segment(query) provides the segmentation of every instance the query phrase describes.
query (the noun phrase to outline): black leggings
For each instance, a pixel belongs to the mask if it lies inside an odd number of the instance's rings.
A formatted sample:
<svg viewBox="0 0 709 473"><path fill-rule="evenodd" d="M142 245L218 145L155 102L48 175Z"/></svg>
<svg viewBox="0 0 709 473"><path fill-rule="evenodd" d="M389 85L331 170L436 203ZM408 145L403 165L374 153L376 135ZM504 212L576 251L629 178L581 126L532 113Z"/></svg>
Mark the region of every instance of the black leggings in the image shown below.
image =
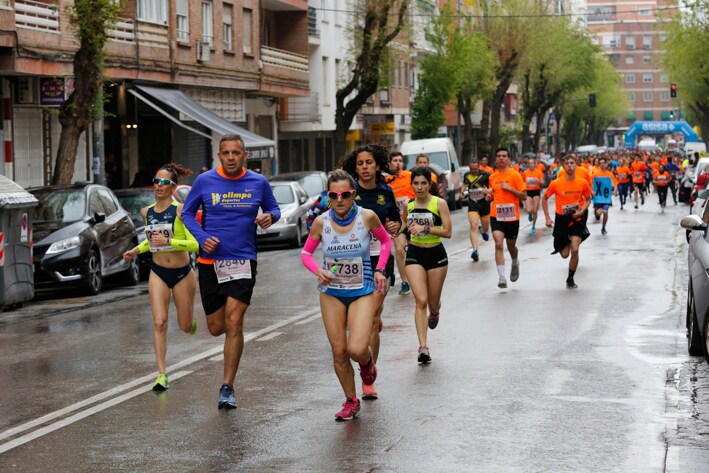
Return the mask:
<svg viewBox="0 0 709 473"><path fill-rule="evenodd" d="M657 186L658 194L659 198L659 202L661 206L665 206L666 204L667 197L668 193L668 186Z"/></svg>

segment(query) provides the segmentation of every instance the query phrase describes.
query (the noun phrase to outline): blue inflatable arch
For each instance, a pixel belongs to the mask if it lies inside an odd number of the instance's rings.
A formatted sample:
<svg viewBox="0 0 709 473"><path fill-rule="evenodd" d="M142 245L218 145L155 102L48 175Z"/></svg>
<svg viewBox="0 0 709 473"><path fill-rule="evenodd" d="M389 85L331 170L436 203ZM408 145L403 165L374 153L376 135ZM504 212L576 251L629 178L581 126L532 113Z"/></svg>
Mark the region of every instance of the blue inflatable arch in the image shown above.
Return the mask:
<svg viewBox="0 0 709 473"><path fill-rule="evenodd" d="M698 141L698 137L696 133L686 121L635 121L624 135L624 147L634 147L637 135L656 135L675 134L679 132L683 133L686 137L685 142L694 142Z"/></svg>

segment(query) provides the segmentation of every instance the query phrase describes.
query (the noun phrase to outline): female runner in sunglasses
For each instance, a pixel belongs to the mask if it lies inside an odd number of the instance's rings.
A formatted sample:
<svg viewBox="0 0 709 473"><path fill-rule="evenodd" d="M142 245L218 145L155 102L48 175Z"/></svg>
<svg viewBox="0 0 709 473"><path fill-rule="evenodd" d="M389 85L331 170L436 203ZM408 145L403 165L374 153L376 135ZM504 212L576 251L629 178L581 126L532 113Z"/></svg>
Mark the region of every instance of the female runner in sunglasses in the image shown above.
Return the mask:
<svg viewBox="0 0 709 473"><path fill-rule="evenodd" d="M357 205L375 212L387 231L385 237L388 241L391 235L396 235L401 227L401 217L394 193L392 188L386 184L383 172L391 174L389 167L389 157L387 148L379 145L365 145L357 148L345 158L341 167L356 179L354 188L357 192L356 201ZM375 363L378 359L382 326L381 316L384 300L388 291L374 294L377 301L376 310L374 316L371 343ZM382 241L377 238L372 238L370 248L371 261L373 266L377 266ZM378 399L378 394L373 385L363 383L362 387L363 399L367 400ZM391 258L386 266L384 275L389 279L389 285L394 286L394 266L395 258Z"/></svg>
<svg viewBox="0 0 709 473"><path fill-rule="evenodd" d="M373 385L377 375L373 353L370 343L374 317L378 302L375 293L386 293L387 280L383 273L390 255L391 243L386 230L374 212L355 205L356 194L354 181L348 173L340 169L333 172L328 181L328 194L331 204L330 209L317 217L313 223L301 256L304 266L317 276L320 284L328 288L320 294L321 312L325 328L332 350L335 371L346 397L345 403L335 417L339 421L352 420L360 411L360 403L357 396L351 359L359 363L363 384ZM382 241L380 255L375 269L370 259L370 234ZM325 263L322 267L315 262L313 253L322 240Z"/></svg>
<svg viewBox="0 0 709 473"><path fill-rule="evenodd" d="M166 372L166 338L168 319L168 309L171 293L175 304L180 330L191 335L196 332L197 322L193 315L193 311L196 283L196 277L190 263L189 252L198 251L198 242L189 232L184 225L181 218L182 205L173 200L173 192L180 176L190 175L192 171L174 163L169 163L160 168L153 179L156 202L140 211L146 225L146 239L138 246L124 253L124 260L129 261L139 254L150 251L152 255L151 272L149 278L149 291L153 320L153 341L159 373L153 385L153 391L160 392L168 389L168 378Z"/></svg>

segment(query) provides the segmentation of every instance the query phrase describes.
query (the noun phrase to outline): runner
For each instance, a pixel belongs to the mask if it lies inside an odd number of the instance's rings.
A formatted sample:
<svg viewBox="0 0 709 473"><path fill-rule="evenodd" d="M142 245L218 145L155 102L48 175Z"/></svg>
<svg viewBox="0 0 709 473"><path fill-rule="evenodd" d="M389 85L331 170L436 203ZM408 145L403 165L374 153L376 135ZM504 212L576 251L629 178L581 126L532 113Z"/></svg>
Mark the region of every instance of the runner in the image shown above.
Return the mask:
<svg viewBox="0 0 709 473"><path fill-rule="evenodd" d="M360 403L357 396L351 359L359 363L363 385L373 386L377 373L373 350L370 344L374 315L381 304L374 294L378 293L383 296L387 290L387 279L384 274L391 248L391 241L385 228L379 220L375 212L355 205L355 184L351 176L343 170L335 170L328 180L328 194L332 204L331 209L315 219L301 255L301 259L305 267L317 276L321 291L320 306L326 333L331 346L335 371L346 398L341 410L334 416L337 421L351 420L359 413ZM379 258L374 271L370 259L370 233L382 243ZM313 253L322 240L324 264L321 268L313 259Z"/></svg>
<svg viewBox="0 0 709 473"><path fill-rule="evenodd" d="M617 182L614 175L607 167L607 160L601 157L598 162L598 170L594 173L592 181L592 187L594 210L594 215L597 222L603 217L601 234L607 235L608 210L612 205L612 197L616 192L617 186Z"/></svg>
<svg viewBox="0 0 709 473"><path fill-rule="evenodd" d="M236 408L233 383L239 366L244 344L243 325L245 313L250 303L257 273L256 248L256 236L257 226L265 230L281 217L279 208L266 177L244 168L248 154L244 148L243 138L236 134L228 134L221 137L218 157L221 163L219 167L199 175L195 181L184 205L183 216L184 223L200 244L199 268L198 272L201 297L209 332L214 336L226 335L224 343L224 374L217 408ZM196 220L196 212L201 207L203 212L201 227Z"/></svg>
<svg viewBox="0 0 709 473"><path fill-rule="evenodd" d="M625 204L627 200L630 183L631 170L627 165L627 161L625 158L621 158L618 166L615 171L617 179L618 187L618 191L620 202L620 210L623 210Z"/></svg>
<svg viewBox="0 0 709 473"><path fill-rule="evenodd" d="M667 195L668 193L668 187L670 183L671 178L670 173L666 170L664 165L660 164L658 168L658 172L653 175L653 183L656 187L658 192L660 207L661 205L661 213L663 213L666 206Z"/></svg>
<svg viewBox="0 0 709 473"><path fill-rule="evenodd" d="M503 241L506 241L511 260L511 267L510 280L515 283L519 276L519 269L518 250L516 246L516 241L519 230L519 210L520 200L526 200L524 181L519 173L510 168L510 158L508 148L499 148L495 153L497 171L489 177L490 190L486 192L488 201L492 201L491 210L491 225L495 247L495 258L499 276L498 288L507 288L507 282L505 276L505 265Z"/></svg>
<svg viewBox="0 0 709 473"><path fill-rule="evenodd" d="M677 192L679 183L678 178L681 172L681 168L679 164L679 159L677 156L673 156L669 161L665 167L665 169L670 175L670 179L669 188L674 202L674 206L678 204Z"/></svg>
<svg viewBox="0 0 709 473"><path fill-rule="evenodd" d="M416 198L411 185L410 171L403 170L403 156L401 152L396 151L389 154L391 175L387 177L386 182L393 190L399 210L400 216L402 216L410 199ZM406 236L399 232L394 238L396 262L397 267L402 283L399 295L407 295L411 292L405 268L405 249L407 242Z"/></svg>
<svg viewBox="0 0 709 473"><path fill-rule="evenodd" d="M575 177L575 172L577 167L576 160L568 155L563 162L566 175L551 182L542 199L542 208L545 215L547 228L553 226L554 250L552 254L559 253L564 260L570 255L568 276L566 282L567 288L574 289L578 287L574 280L579 261L579 251L580 245L590 234L583 219L583 215L587 210L590 204L591 190L586 180ZM554 194L556 211L555 222L551 220L548 207L548 199Z"/></svg>
<svg viewBox="0 0 709 473"><path fill-rule="evenodd" d="M422 153L416 156L416 167L425 167L431 170L431 176L433 185L432 186L432 193L436 195L437 184L438 182L436 173L430 167L430 159L428 155L424 153Z"/></svg>
<svg viewBox="0 0 709 473"><path fill-rule="evenodd" d="M197 328L197 321L193 315L193 311L196 283L196 277L190 263L190 252L198 251L198 243L185 227L181 218L182 206L173 200L172 194L178 183L179 176L188 176L193 172L173 162L160 167L153 180L156 203L141 209L141 215L146 225L146 239L139 245L123 254L125 260L130 261L141 253L152 252L152 262L148 285L153 322L153 342L158 370L158 375L152 388L155 393L168 390L168 376L166 372L166 363L168 312L171 294L176 308L178 323L183 332L193 335Z"/></svg>
<svg viewBox="0 0 709 473"><path fill-rule="evenodd" d="M479 160L480 164L480 169L491 174L495 171L493 168L489 166L489 159L487 155L483 154Z"/></svg>
<svg viewBox="0 0 709 473"><path fill-rule="evenodd" d="M356 190L355 203L364 208L374 211L388 233L384 236L390 241L390 236L398 233L401 227L401 219L393 191L385 182L383 172L390 173L387 149L379 145L365 145L357 148L346 157L341 167L356 179L354 189ZM380 344L380 333L383 327L381 317L384 302L387 292L375 292L374 297L377 303L373 321L370 344L372 348L374 363L378 360ZM382 242L374 234L370 240L370 253L372 266L377 266ZM378 395L372 383L369 385L362 383L363 399L377 399ZM390 258L386 266L384 275L390 280L390 285L394 286L394 258Z"/></svg>
<svg viewBox="0 0 709 473"><path fill-rule="evenodd" d="M537 158L530 158L528 162L528 168L522 172L522 177L524 181L527 192L527 198L525 202L525 206L528 216L529 221L532 222L531 234L536 235L536 224L540 198L541 186L544 180L544 174L543 170L538 164Z"/></svg>
<svg viewBox="0 0 709 473"><path fill-rule="evenodd" d="M469 166L470 172L466 173L463 179L463 183L466 187L468 200L468 218L470 226L470 239L472 247L471 259L475 262L479 261L478 244L478 227L482 222L482 237L484 241L489 241L490 215L490 204L485 198L485 193L489 188L489 182L490 174L482 170L476 161L472 161Z"/></svg>
<svg viewBox="0 0 709 473"><path fill-rule="evenodd" d="M635 209L638 209L638 199L644 206L644 195L645 173L647 170L647 166L643 163L641 154L636 153L633 161L630 166L632 174L633 190L635 205Z"/></svg>
<svg viewBox="0 0 709 473"><path fill-rule="evenodd" d="M406 215L407 229L410 241L406 257L406 268L416 302L415 321L419 344L417 361L424 364L432 361L427 343L427 329L435 329L439 323L442 287L447 273L448 263L447 255L440 238L450 238L452 234L450 212L444 200L430 194L431 172L427 167L417 167L412 170L412 186L417 197L408 204Z"/></svg>

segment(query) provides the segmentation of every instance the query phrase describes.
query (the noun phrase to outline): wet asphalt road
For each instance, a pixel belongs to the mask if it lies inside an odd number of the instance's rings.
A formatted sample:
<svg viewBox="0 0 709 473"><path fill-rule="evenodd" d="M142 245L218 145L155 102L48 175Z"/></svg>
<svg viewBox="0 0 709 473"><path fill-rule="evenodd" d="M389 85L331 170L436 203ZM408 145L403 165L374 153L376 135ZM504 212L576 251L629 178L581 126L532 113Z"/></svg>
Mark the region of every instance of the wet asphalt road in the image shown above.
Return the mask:
<svg viewBox="0 0 709 473"><path fill-rule="evenodd" d="M370 471L621 472L707 471L707 449L702 441L709 430L709 370L702 360L686 356L683 309L686 292L686 246L676 224L687 207L671 207L662 215L653 195L640 211L613 208L606 238L600 235L600 225L590 224L592 236L583 244L576 291L565 289L566 261L551 255L551 230L540 229L533 239L524 220L520 236L521 277L506 290L498 290L492 242L482 243L480 263L470 262L465 213L454 212L454 239L446 244L450 260L439 327L428 336L433 362L426 367L416 364L417 343L413 321L413 297L391 292L386 301L377 387L381 399L364 402L359 419L341 424L333 420L344 398L332 368L330 351L319 316L315 279L301 265L297 250L270 249L260 254L256 293L245 323L247 341L236 383L237 411L218 411L216 405L222 372L221 339L209 336L197 296L198 333L191 337L180 333L172 312L168 340L169 391L158 396L149 391L155 372L151 335L152 323L145 286L111 289L96 298L49 299L0 316L0 472L53 471L263 471L366 472Z"/></svg>

